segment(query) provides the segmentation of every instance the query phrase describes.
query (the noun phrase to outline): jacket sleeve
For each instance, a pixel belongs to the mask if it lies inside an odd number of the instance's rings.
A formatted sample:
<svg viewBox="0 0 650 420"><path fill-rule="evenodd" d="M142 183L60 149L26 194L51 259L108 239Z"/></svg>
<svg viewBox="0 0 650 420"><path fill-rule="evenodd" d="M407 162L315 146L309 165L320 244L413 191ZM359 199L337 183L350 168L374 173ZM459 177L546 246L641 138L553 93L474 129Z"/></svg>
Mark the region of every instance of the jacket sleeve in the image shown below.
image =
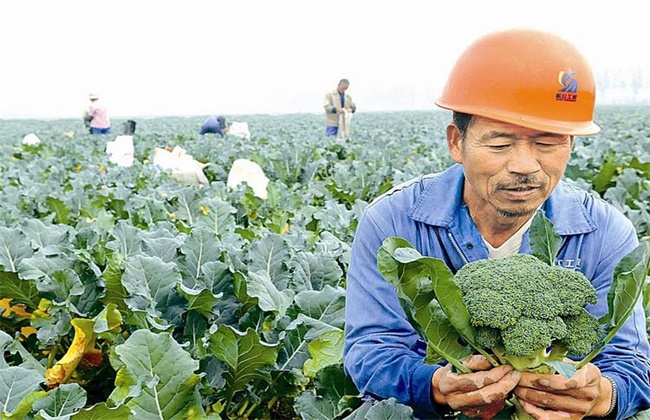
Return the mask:
<svg viewBox="0 0 650 420"><path fill-rule="evenodd" d="M650 407L650 347L646 330L646 320L643 305L643 299L639 299L631 316L610 342L591 362L600 369L601 374L613 380L616 384L618 396L616 411L618 419L629 418L640 409ZM597 289L598 303L590 309L598 318L608 312L607 296L616 264L638 245L637 235L631 222L623 217L609 216L615 220L610 219L601 235L602 241L608 245L602 247L600 256L591 281Z"/></svg>
<svg viewBox="0 0 650 420"><path fill-rule="evenodd" d="M398 402L408 405L426 418L438 418L431 398L433 373L441 366L424 364L426 345L409 323L399 303L394 287L383 278L377 267L376 253L385 238L392 235L388 221L382 222L378 212L370 205L362 218L355 234L348 273L346 297L346 315L344 357L344 368L361 392L376 398L396 398Z"/></svg>
<svg viewBox="0 0 650 420"><path fill-rule="evenodd" d="M326 113L336 113L336 107L333 101L333 95L329 93L325 95L324 102L324 109Z"/></svg>

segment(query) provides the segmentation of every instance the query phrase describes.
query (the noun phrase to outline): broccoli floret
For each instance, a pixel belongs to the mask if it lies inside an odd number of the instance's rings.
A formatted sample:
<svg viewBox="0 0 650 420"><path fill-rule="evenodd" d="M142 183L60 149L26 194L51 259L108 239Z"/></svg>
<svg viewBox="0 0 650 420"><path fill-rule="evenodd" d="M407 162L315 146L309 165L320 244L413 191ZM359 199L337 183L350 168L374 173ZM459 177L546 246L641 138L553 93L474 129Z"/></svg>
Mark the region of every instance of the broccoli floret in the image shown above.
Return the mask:
<svg viewBox="0 0 650 420"><path fill-rule="evenodd" d="M498 328L482 327L476 328L476 333L475 340L476 344L483 348L491 349L499 347L503 347L503 341L501 337L501 332Z"/></svg>
<svg viewBox="0 0 650 420"><path fill-rule="evenodd" d="M501 259L481 260L467 264L455 274L454 279L460 289L470 317L470 322L476 329L475 342L479 347L493 351L499 360L504 361L519 370L538 370L545 362L561 360L568 352L573 355L587 354L600 337L600 333L597 329L598 320L584 309L585 304L596 302L595 288L583 274L565 268L549 266L532 255L517 254ZM578 328L587 328L588 332L583 331L577 332Z"/></svg>
<svg viewBox="0 0 650 420"><path fill-rule="evenodd" d="M521 317L514 326L502 330L502 337L507 354L518 357L528 357L540 350L544 350L549 347L554 339L562 338L567 333L567 329L561 318L557 317L552 320L548 320L539 318L529 318Z"/></svg>
<svg viewBox="0 0 650 420"><path fill-rule="evenodd" d="M558 266L550 267L550 278L553 286L562 303L563 307L561 315L565 316L572 315L576 315L581 312L586 303L595 304L597 300L595 287L591 283L581 272L563 268Z"/></svg>
<svg viewBox="0 0 650 420"><path fill-rule="evenodd" d="M569 354L577 357L587 355L600 340L602 336L598 319L582 308L577 315L565 317L564 321L566 325L567 333L560 341L565 346Z"/></svg>

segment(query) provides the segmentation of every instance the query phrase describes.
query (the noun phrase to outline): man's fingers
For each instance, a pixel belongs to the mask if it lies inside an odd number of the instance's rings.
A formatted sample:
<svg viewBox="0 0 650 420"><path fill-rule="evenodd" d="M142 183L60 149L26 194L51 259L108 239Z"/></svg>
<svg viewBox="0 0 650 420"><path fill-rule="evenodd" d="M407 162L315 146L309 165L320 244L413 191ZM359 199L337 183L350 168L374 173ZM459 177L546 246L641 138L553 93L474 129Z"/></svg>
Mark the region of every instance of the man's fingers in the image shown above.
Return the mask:
<svg viewBox="0 0 650 420"><path fill-rule="evenodd" d="M465 384L465 388L456 388L455 392L446 395L447 401L450 406L455 409L478 408L495 404L504 401L509 393L516 385L520 376L520 372L514 371L510 372L488 385L476 387ZM482 371L481 373L468 374L473 376L477 374L486 378ZM471 385L475 385L473 381Z"/></svg>
<svg viewBox="0 0 650 420"><path fill-rule="evenodd" d="M493 366L484 356L480 355L473 355L469 356L462 361L464 365L473 371L481 371L491 369Z"/></svg>
<svg viewBox="0 0 650 420"><path fill-rule="evenodd" d="M519 400L519 403L526 412L535 419L539 420L558 419L566 418L570 419L572 414L561 411L554 411L550 412L534 405L523 400Z"/></svg>
<svg viewBox="0 0 650 420"><path fill-rule="evenodd" d="M524 372L518 386L548 391L556 391L576 389L584 387L597 385L600 381L601 374L598 368L591 364L587 364L586 366L579 370L569 379L559 374L551 375L542 375Z"/></svg>
<svg viewBox="0 0 650 420"><path fill-rule="evenodd" d="M447 372L441 377L439 385L441 392L444 394L459 392L470 392L496 383L510 373L513 374L506 383L510 384L514 378L511 389L516 385L520 377L520 372L514 372L511 366L507 365L503 365L490 370L475 372L467 374L455 374L451 372Z"/></svg>

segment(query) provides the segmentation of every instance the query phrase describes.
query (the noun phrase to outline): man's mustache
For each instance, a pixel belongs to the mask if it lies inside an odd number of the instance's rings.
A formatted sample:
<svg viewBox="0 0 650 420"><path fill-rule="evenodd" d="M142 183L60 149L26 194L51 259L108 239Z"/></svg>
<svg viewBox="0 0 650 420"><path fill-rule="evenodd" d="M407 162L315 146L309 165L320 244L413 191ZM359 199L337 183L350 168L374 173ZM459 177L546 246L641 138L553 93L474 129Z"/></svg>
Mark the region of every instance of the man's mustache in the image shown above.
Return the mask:
<svg viewBox="0 0 650 420"><path fill-rule="evenodd" d="M542 188L546 185L544 181L530 176L517 176L516 178L510 181L500 183L495 186L495 191L504 190L509 190L523 188Z"/></svg>

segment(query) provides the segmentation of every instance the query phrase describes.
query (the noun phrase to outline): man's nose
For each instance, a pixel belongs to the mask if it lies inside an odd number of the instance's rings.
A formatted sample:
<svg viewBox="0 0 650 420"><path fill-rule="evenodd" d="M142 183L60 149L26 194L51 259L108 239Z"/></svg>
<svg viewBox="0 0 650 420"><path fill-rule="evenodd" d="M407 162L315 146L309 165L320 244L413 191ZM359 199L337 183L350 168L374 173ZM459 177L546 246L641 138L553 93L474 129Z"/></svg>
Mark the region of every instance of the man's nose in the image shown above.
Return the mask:
<svg viewBox="0 0 650 420"><path fill-rule="evenodd" d="M508 171L512 173L524 174L524 175L536 173L542 168L538 160L536 152L533 146L526 144L518 144L513 149L511 158L507 166Z"/></svg>

